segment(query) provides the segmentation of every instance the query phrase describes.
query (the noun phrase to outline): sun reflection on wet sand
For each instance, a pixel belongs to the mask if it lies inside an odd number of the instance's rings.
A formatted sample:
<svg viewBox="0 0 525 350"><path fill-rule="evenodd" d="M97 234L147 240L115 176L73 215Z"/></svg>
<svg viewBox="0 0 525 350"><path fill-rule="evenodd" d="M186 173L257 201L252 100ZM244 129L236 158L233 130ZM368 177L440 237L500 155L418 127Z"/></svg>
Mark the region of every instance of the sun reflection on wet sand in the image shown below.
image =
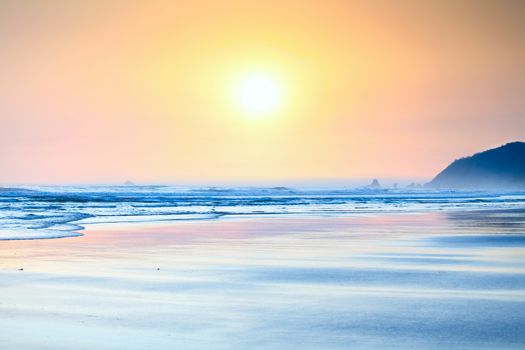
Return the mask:
<svg viewBox="0 0 525 350"><path fill-rule="evenodd" d="M124 347L128 349L156 348L209 349L259 348L268 349L299 348L306 349L380 348L392 349L412 347L435 348L520 348L525 342L525 333L518 331L525 323L525 244L523 211L501 213L477 212L454 214L383 215L352 217L241 218L203 222L93 226L81 237L62 239L0 242L0 328L0 341L13 349L32 349L38 345L55 349L77 348L104 349ZM31 338L19 336L23 332L32 334ZM52 336L59 331L66 336ZM105 336L91 337L94 332Z"/></svg>

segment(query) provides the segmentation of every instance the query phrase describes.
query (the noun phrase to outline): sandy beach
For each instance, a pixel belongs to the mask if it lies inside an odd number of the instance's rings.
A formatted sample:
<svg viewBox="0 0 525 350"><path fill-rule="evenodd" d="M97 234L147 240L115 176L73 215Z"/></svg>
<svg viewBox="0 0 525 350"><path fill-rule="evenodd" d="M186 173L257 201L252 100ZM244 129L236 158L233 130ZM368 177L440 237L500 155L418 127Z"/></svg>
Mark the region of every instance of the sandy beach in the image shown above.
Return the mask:
<svg viewBox="0 0 525 350"><path fill-rule="evenodd" d="M385 0L381 1L215 0L184 1L0 0L0 350L525 350L525 0Z"/></svg>
<svg viewBox="0 0 525 350"><path fill-rule="evenodd" d="M525 344L525 217L520 210L327 217L310 216L235 218L213 221L90 225L81 237L57 239L0 242L0 343L2 349L369 349L522 349Z"/></svg>

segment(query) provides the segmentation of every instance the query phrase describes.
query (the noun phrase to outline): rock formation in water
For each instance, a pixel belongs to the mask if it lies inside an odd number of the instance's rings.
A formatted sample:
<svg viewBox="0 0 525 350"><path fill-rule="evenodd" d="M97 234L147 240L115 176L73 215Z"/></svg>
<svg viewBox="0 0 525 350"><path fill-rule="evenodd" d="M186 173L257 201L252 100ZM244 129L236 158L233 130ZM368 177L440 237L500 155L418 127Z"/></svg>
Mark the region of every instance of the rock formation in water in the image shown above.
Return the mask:
<svg viewBox="0 0 525 350"><path fill-rule="evenodd" d="M381 186L378 180L379 179L373 179L373 180L370 184L366 186L366 188L377 189L377 188L381 188Z"/></svg>

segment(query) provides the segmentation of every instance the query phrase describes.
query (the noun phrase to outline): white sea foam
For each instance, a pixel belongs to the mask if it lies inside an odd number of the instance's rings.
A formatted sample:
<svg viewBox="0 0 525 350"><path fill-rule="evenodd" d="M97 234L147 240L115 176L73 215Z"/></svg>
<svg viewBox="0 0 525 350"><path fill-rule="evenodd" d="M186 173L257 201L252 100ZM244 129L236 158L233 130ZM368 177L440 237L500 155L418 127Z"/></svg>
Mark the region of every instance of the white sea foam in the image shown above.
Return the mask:
<svg viewBox="0 0 525 350"><path fill-rule="evenodd" d="M0 240L19 239L54 238L78 236L84 225L96 223L113 223L179 220L211 220L226 216L253 215L352 215L365 213L495 209L522 208L525 204L525 192L475 192L420 190L398 190L287 188L282 187L270 188L202 188L159 186L41 186L0 190Z"/></svg>

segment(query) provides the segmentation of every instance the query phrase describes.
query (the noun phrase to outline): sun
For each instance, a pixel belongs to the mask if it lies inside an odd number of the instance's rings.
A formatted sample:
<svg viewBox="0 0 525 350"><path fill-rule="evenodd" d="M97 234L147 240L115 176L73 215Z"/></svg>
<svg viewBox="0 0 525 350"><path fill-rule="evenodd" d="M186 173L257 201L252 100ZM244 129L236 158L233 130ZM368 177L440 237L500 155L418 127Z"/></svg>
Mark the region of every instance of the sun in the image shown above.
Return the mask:
<svg viewBox="0 0 525 350"><path fill-rule="evenodd" d="M276 110L282 104L282 85L278 78L269 73L258 72L246 74L239 79L234 88L234 101L247 115L258 117L268 115Z"/></svg>

